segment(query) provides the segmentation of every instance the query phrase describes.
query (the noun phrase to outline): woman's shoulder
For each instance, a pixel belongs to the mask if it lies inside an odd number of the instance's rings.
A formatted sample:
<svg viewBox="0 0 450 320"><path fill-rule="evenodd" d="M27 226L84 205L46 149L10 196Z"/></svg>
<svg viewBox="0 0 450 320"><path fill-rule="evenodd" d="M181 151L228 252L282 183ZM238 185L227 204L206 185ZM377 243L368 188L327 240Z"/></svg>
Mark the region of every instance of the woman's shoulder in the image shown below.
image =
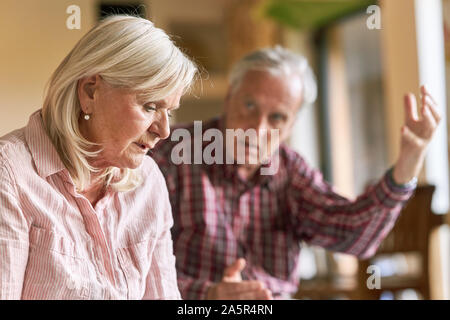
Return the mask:
<svg viewBox="0 0 450 320"><path fill-rule="evenodd" d="M32 158L25 139L24 128L10 132L0 138L0 170L2 175L7 175L9 178L14 180L16 184L21 182L20 176L24 174L23 173L28 171L26 167L32 167Z"/></svg>
<svg viewBox="0 0 450 320"><path fill-rule="evenodd" d="M30 157L30 153L27 147L25 138L24 127L11 132L1 137L0 138L0 163L5 164L3 163L8 162L12 164L16 163L21 162L22 159Z"/></svg>
<svg viewBox="0 0 450 320"><path fill-rule="evenodd" d="M147 194L146 199L152 203L154 199L168 194L166 182L164 177L161 171L155 161L149 156L145 156L145 157L140 167L140 172L142 180L141 184L132 192L136 195L143 193Z"/></svg>
<svg viewBox="0 0 450 320"><path fill-rule="evenodd" d="M152 178L150 179L158 182L165 181L162 173L158 165L153 158L149 156L145 156L141 166L142 174L144 179Z"/></svg>

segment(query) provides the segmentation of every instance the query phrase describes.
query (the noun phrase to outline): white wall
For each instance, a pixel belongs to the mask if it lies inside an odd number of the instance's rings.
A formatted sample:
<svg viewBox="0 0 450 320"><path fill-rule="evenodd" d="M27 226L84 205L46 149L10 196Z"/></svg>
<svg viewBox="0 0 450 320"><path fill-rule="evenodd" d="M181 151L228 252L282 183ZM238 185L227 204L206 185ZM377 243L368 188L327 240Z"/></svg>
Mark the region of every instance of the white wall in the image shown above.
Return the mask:
<svg viewBox="0 0 450 320"><path fill-rule="evenodd" d="M303 108L299 113L295 124L293 128L292 135L289 141L289 145L303 156L309 165L317 169L320 169L320 152L319 147L320 145L318 133L318 109L317 104L312 104L314 105L304 106ZM311 34L305 31L300 32L289 29L285 29L283 32L283 45L300 54L304 55L308 60L313 69L316 63L315 58L315 54L310 43Z"/></svg>
<svg viewBox="0 0 450 320"><path fill-rule="evenodd" d="M57 1L51 0L24 0L20 1L10 0L2 0L2 8L0 12L0 136L27 124L30 114L41 107L43 99L43 89L52 72L84 33L91 28L95 20L94 11L94 1L86 0L61 0ZM77 4L81 10L81 30L69 30L66 26L66 19L70 16L66 12L67 6Z"/></svg>

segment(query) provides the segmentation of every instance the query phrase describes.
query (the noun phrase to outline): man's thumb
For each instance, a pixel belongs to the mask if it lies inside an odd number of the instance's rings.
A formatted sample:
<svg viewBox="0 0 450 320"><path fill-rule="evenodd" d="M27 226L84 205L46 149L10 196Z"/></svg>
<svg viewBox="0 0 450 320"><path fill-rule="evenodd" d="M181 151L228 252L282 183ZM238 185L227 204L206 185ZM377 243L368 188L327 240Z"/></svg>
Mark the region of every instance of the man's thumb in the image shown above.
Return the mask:
<svg viewBox="0 0 450 320"><path fill-rule="evenodd" d="M245 268L246 263L245 259L241 258L239 258L230 265L224 270L224 280L231 281L241 281L241 274L240 276L241 271Z"/></svg>

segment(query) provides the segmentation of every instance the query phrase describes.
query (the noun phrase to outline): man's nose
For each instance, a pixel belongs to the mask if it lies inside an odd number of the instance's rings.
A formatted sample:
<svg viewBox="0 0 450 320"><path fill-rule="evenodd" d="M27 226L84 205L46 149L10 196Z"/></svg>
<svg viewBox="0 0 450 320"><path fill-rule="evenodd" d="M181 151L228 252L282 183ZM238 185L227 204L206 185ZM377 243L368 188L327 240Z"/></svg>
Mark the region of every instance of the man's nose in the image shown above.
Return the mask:
<svg viewBox="0 0 450 320"><path fill-rule="evenodd" d="M255 122L255 124L254 128L257 132L258 136L262 131L268 131L269 127L267 120L265 117L258 117Z"/></svg>

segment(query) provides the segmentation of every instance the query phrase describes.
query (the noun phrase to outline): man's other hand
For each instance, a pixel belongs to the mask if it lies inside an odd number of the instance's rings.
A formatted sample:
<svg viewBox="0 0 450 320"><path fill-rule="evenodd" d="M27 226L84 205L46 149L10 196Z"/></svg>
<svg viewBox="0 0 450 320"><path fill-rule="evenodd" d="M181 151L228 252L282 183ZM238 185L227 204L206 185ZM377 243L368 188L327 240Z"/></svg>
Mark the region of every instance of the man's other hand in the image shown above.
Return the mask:
<svg viewBox="0 0 450 320"><path fill-rule="evenodd" d="M210 287L207 294L207 299L212 300L272 300L272 294L261 281L253 280L248 280L242 281L241 272L245 267L245 259L240 258L225 269L222 281Z"/></svg>

